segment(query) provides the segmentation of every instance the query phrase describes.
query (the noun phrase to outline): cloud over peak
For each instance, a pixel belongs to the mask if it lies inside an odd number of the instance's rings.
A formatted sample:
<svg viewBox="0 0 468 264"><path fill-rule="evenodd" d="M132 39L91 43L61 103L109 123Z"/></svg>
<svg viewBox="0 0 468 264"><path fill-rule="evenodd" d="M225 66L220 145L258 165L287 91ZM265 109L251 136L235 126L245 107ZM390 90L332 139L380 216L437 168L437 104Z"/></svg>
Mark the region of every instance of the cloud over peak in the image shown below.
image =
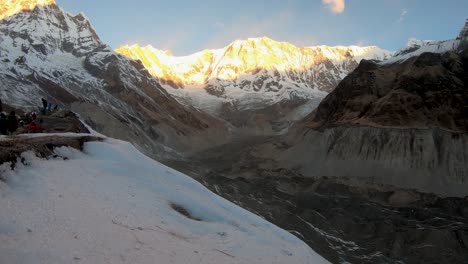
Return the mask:
<svg viewBox="0 0 468 264"><path fill-rule="evenodd" d="M402 10L400 16L399 20L398 18L398 23L402 23L405 19L408 13L408 11L406 8Z"/></svg>
<svg viewBox="0 0 468 264"><path fill-rule="evenodd" d="M322 0L323 4L334 13L339 14L344 12L345 8L345 0Z"/></svg>

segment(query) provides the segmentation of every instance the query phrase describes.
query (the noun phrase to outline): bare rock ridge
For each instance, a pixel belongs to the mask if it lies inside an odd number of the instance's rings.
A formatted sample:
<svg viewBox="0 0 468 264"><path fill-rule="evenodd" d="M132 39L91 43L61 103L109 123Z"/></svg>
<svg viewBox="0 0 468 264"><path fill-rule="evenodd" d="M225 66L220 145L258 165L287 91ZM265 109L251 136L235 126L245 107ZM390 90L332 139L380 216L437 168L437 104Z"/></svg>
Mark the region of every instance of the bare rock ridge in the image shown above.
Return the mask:
<svg viewBox="0 0 468 264"><path fill-rule="evenodd" d="M304 175L316 177L327 176L358 184L383 184L433 193L444 196L468 196L468 108L466 104L468 97L468 50L459 52L451 51L444 53L425 53L398 63L378 64L363 60L358 68L341 82L320 104L317 109L297 126L294 133L290 133L292 147L280 154L281 160L288 166L299 168Z"/></svg>
<svg viewBox="0 0 468 264"><path fill-rule="evenodd" d="M465 103L468 99L467 81L468 71L468 50L462 53L450 52L442 54L426 53L408 60L400 64L395 64L379 66L369 61L363 61L355 71L345 78L335 90L321 102L309 125L313 127L328 127L345 125L405 128L440 128L453 131L468 132L468 107Z"/></svg>
<svg viewBox="0 0 468 264"><path fill-rule="evenodd" d="M222 141L221 135L225 128L221 122L188 106L182 105L171 97L155 78L148 73L140 63L126 58L116 53L103 43L90 23L83 14L72 15L64 11L52 1L7 1L11 9L3 10L3 14L8 14L0 23L0 83L0 96L4 102L13 105L37 109L41 96L63 108L73 110L97 130L107 135L136 143L147 154L154 157L158 155L178 155L184 151L195 151Z"/></svg>

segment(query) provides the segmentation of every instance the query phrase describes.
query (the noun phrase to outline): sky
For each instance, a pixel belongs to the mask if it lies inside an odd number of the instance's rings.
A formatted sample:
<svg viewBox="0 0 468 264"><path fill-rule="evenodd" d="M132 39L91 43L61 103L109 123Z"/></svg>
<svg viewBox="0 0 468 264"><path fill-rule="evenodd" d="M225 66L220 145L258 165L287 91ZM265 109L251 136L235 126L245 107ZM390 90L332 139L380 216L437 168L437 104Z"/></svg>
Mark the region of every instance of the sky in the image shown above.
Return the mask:
<svg viewBox="0 0 468 264"><path fill-rule="evenodd" d="M266 36L278 41L286 41L300 47L320 45L358 45L362 46L375 45L391 51L397 50L404 46L410 38L437 40L451 39L457 36L468 16L468 0L235 0L205 0L201 1L185 0L164 1L160 0L57 0L58 4L67 11L73 13L84 12L91 22L104 42L115 48L127 44L151 45L159 49L169 50L175 55L186 55L205 49L222 48L237 39Z"/></svg>

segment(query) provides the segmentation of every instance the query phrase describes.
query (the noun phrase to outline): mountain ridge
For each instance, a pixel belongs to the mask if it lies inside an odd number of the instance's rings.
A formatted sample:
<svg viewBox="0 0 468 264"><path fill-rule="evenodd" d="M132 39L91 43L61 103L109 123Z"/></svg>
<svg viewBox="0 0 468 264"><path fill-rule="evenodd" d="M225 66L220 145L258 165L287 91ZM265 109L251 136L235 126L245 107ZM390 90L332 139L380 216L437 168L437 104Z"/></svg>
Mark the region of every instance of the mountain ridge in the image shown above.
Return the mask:
<svg viewBox="0 0 468 264"><path fill-rule="evenodd" d="M310 112L327 93L333 90L346 75L356 68L362 59L381 60L391 57L392 53L376 47L338 46L334 47L322 46L299 48L287 42L278 42L266 37L234 41L222 49L206 50L186 56L179 57L173 56L168 52L159 50L149 45L144 47L138 45L122 46L114 51L129 58L140 61L150 73L161 82L166 91L183 104L194 107L215 117L225 121L237 128L257 131L254 133L284 133L292 122L301 118Z"/></svg>
<svg viewBox="0 0 468 264"><path fill-rule="evenodd" d="M36 111L42 97L55 104L78 113L83 120L102 133L106 134L138 144L142 150L154 157L158 155L178 155L177 147L188 143L193 149L196 140L201 145L213 144L213 134L203 140L208 129L216 127L215 131L223 131L223 126L219 121L188 106L182 105L170 96L157 80L148 73L141 64L116 53L107 45L103 43L86 17L81 13L75 15L65 12L59 5L51 4L20 12L0 21L0 82L4 85L0 86L0 95L4 103Z"/></svg>
<svg viewBox="0 0 468 264"><path fill-rule="evenodd" d="M30 11L34 9L38 6L41 6L56 5L56 1L54 0L3 0L2 3L2 7L0 7L0 20L14 15L23 11Z"/></svg>
<svg viewBox="0 0 468 264"><path fill-rule="evenodd" d="M151 45L141 46L137 44L122 46L114 50L119 53L130 58L140 60L154 77L172 81L181 86L206 84L210 79L233 80L243 74L250 74L260 70L276 70L285 72L291 70L306 70L316 64L329 60L335 62L344 61L348 57L356 58L356 63L363 59L371 59L382 60L390 57L392 53L374 46L361 47L355 46L328 46L324 45L307 47L297 47L287 42L279 42L267 37L249 38L245 40L236 40L221 49L208 49L184 56L172 56L170 52L157 49ZM232 66L237 65L231 69L220 68L227 59L239 61L231 61ZM200 73L204 78L199 78ZM194 78L190 75L197 76Z"/></svg>

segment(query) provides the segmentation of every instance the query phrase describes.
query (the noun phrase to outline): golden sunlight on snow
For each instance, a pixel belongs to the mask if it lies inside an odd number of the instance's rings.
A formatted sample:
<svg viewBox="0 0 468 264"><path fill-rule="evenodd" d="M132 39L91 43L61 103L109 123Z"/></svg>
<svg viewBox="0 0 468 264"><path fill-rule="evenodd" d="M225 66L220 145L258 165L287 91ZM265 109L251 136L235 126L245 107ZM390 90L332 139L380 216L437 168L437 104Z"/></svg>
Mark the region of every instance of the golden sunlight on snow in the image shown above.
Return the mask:
<svg viewBox="0 0 468 264"><path fill-rule="evenodd" d="M1 0L2 4L0 6L0 20L14 15L23 11L27 11L32 10L38 5L45 6L53 4L56 4L55 0Z"/></svg>
<svg viewBox="0 0 468 264"><path fill-rule="evenodd" d="M329 61L331 63L344 61L348 58L352 57L358 61L376 51L376 47L339 46L335 47L323 46L300 48L285 42L278 42L263 36L263 38L251 38L247 40L237 40L223 49L213 50L206 50L188 56L180 57L173 56L168 52L156 49L151 46L142 47L138 45L122 46L115 51L131 59L140 60L148 71L155 77L181 85L199 85L204 84L211 79L234 80L243 75L252 75L264 70L269 70L282 72L297 71L307 71L315 65Z"/></svg>

